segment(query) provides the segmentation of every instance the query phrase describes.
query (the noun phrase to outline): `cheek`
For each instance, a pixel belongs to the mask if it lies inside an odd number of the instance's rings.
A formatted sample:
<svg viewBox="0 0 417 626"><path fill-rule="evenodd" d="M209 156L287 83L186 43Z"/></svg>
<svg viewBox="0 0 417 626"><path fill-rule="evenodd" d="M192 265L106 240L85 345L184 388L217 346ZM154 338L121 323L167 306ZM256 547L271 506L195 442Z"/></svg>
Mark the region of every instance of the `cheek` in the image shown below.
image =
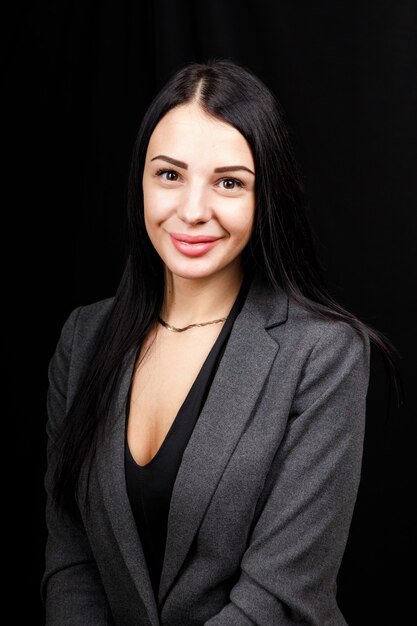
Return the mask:
<svg viewBox="0 0 417 626"><path fill-rule="evenodd" d="M167 194L157 190L147 190L145 186L143 193L144 212L145 224L149 227L156 226L165 220L169 216L173 209L172 206L172 195L171 197Z"/></svg>
<svg viewBox="0 0 417 626"><path fill-rule="evenodd" d="M224 213L223 226L235 240L247 241L250 237L252 231L254 219L254 203L250 202L243 205L230 212Z"/></svg>

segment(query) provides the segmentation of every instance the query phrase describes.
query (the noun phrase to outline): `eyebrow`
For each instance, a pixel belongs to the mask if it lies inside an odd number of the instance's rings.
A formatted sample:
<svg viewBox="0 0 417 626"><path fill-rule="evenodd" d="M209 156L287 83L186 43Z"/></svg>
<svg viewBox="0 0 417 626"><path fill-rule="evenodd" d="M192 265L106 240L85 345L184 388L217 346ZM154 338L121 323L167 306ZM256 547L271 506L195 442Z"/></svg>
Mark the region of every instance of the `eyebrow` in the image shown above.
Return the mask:
<svg viewBox="0 0 417 626"><path fill-rule="evenodd" d="M225 166L219 167L214 169L214 172L219 173L231 171L236 171L243 170L255 175L254 172L245 166L241 165L233 165L231 166Z"/></svg>
<svg viewBox="0 0 417 626"><path fill-rule="evenodd" d="M255 175L253 171L243 165L232 165L230 166L224 166L215 168L213 172L219 173L243 170ZM189 165L184 162L165 155L159 155L151 159L151 161L158 159L162 160L181 168L187 170Z"/></svg>

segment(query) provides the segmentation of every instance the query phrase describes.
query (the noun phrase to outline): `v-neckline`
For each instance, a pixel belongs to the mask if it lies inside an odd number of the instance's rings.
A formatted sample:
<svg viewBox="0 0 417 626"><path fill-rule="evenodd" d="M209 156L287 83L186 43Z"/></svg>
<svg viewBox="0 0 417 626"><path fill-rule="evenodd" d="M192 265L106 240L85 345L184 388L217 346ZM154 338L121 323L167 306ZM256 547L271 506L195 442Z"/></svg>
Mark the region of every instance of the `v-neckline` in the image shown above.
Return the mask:
<svg viewBox="0 0 417 626"><path fill-rule="evenodd" d="M138 471L145 470L151 470L156 465L163 455L163 453L167 446L167 442L172 436L186 410L188 404L192 399L199 383L206 373L206 370L212 366L212 359L214 354L218 352L212 378L213 378L217 369L222 353L225 347L225 341L233 326L235 320L240 311L249 288L250 280L244 279L234 303L218 336L205 359L174 419L170 427L157 451L151 459L144 465L140 465L133 456L129 446L127 435L127 431L133 376L131 382L127 398L125 416L125 443L127 456Z"/></svg>
<svg viewBox="0 0 417 626"><path fill-rule="evenodd" d="M152 458L144 465L140 465L134 458L129 446L127 438L127 429L128 413L130 406L130 401L131 387L129 390L128 400L126 404L126 446L129 457L138 470L144 470L151 469L158 461L166 447L166 443L174 431L186 409L188 403L192 397L199 382L203 376L207 368L207 365L211 359L212 354L216 351L218 345L223 339L225 332L227 320L224 325L204 361L189 390L161 444Z"/></svg>

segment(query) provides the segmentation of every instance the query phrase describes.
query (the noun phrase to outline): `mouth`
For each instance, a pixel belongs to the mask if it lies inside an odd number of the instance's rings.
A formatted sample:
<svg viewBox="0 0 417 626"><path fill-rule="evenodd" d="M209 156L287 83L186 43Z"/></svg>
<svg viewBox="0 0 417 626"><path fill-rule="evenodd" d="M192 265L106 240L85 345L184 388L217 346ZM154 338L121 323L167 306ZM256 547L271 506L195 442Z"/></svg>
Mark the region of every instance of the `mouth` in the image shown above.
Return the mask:
<svg viewBox="0 0 417 626"><path fill-rule="evenodd" d="M207 235L193 236L176 233L170 233L171 240L174 246L178 251L186 256L193 257L202 256L211 250L221 238Z"/></svg>

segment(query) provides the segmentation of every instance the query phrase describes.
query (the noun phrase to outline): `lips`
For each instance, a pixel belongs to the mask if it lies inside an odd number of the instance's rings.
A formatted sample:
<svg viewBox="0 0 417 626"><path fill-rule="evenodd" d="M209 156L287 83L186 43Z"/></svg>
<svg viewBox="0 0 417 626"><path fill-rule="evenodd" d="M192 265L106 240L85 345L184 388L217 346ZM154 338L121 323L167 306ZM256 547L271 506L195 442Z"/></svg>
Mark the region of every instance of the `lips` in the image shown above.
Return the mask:
<svg viewBox="0 0 417 626"><path fill-rule="evenodd" d="M193 257L202 256L211 250L221 238L213 236L205 235L193 236L177 233L169 233L174 246L178 251L186 256Z"/></svg>

